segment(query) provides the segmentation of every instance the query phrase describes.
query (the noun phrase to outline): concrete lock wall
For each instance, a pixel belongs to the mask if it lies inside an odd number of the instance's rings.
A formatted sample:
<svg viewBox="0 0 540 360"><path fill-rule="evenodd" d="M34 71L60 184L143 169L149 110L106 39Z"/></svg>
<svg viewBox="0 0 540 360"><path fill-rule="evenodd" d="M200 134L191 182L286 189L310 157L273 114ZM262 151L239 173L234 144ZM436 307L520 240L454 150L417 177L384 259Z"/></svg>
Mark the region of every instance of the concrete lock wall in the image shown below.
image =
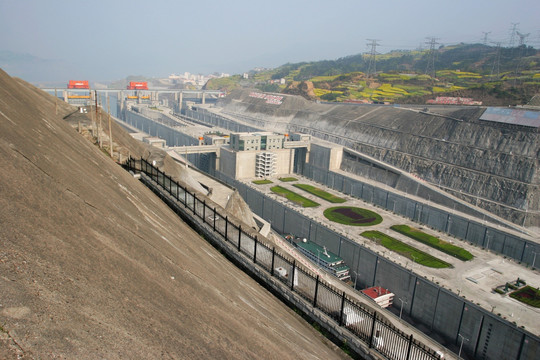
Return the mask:
<svg viewBox="0 0 540 360"><path fill-rule="evenodd" d="M384 209L389 210L440 231L449 233L457 238L467 241L478 246L487 248L524 264L533 265L535 251L540 253L540 245L507 233L500 230L434 207L405 197L346 176L324 169L318 168L309 163L304 165L303 175L332 189L374 204ZM535 264L537 268L540 264L540 258Z"/></svg>
<svg viewBox="0 0 540 360"><path fill-rule="evenodd" d="M140 114L130 111L126 111L124 121L129 124L152 136L155 136L165 140L167 146L185 146L198 145L199 141L195 138L170 128L165 125L156 122Z"/></svg>
<svg viewBox="0 0 540 360"><path fill-rule="evenodd" d="M260 131L260 129L252 126L237 123L232 120L219 116L217 116L209 112L205 111L201 111L186 109L184 113L188 117L199 120L203 123L207 125L209 124L215 126L226 129L232 132L251 132Z"/></svg>
<svg viewBox="0 0 540 360"><path fill-rule="evenodd" d="M319 168L310 163L306 163L301 166L303 175L329 187L335 190L375 204L381 207L439 230L471 243L494 251L528 265L540 266L540 257L534 265L535 259L534 253L540 253L540 245L531 242L451 213L436 209L428 204L421 203L376 187L358 180L330 171L325 168ZM198 140L175 130L154 122L139 114L127 110L126 115L126 121L132 125L154 136L158 136L166 140L168 145L192 145L197 144ZM233 131L257 131L258 129L251 126L237 124L232 120L204 111L186 110L186 114L205 123L223 127ZM331 149L315 146L310 155L313 161L322 161L321 166L326 166L330 161ZM207 171L208 161L201 163L208 158L194 154L187 156L189 160L202 169ZM400 182L405 181L400 178Z"/></svg>
<svg viewBox="0 0 540 360"><path fill-rule="evenodd" d="M351 268L351 273L358 274L357 288L381 285L390 288L397 298L408 299L403 311L410 316L415 325L429 334L436 334L442 343L459 344L458 333L470 340L463 343L463 351L476 358L536 359L540 348L540 339L466 300L413 273L397 264L391 262L359 244L345 238L322 225L304 216L299 212L265 196L217 171L215 177L237 188L253 211L271 223L274 230L283 233L292 233L315 242L342 256ZM532 264L534 252L540 252L540 246L501 231L418 202L337 173L305 164L303 175L338 191L367 201L442 231L446 231L469 242L514 258L527 264ZM130 113L131 121L141 125L135 126L155 136L167 138L173 130L155 123L135 113ZM232 131L253 131L254 128L243 126L216 117L210 121L215 121L217 126L228 128ZM184 141L190 141L189 136L182 134Z"/></svg>
<svg viewBox="0 0 540 360"><path fill-rule="evenodd" d="M382 286L391 290L397 298L404 299L403 313L411 317L413 324L426 333L435 337L444 344L460 344L459 334L470 340L463 343L463 351L473 358L536 359L540 346L540 339L470 302L399 265L348 239L303 215L298 211L276 201L250 187L223 174L219 173L215 175L221 180L237 188L253 211L271 223L274 230L284 234L289 233L306 238L319 244L340 255L350 267L352 279L357 275L356 284L359 289L374 286ZM419 205L410 200L400 198L394 194L387 196L371 186L355 184L349 179L342 179L356 189L363 189L358 195L376 199L386 199L398 209L403 209L404 213L424 219L427 223L442 226L449 226L445 221L449 217L439 210L435 211L427 206ZM497 242L508 241L508 236L494 232L493 237ZM471 231L483 236L481 225L468 226ZM452 223L465 224L467 220L454 217Z"/></svg>

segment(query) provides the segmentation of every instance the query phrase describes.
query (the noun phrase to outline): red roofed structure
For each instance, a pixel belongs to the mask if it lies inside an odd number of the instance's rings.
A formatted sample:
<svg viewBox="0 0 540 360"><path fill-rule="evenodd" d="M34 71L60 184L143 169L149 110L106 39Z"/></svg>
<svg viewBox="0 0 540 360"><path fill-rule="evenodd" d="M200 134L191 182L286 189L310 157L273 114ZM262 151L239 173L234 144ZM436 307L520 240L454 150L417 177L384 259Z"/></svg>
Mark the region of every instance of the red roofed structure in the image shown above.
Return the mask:
<svg viewBox="0 0 540 360"><path fill-rule="evenodd" d="M370 287L360 291L371 298L380 306L384 308L390 306L393 302L394 294L388 290L379 286L374 287Z"/></svg>

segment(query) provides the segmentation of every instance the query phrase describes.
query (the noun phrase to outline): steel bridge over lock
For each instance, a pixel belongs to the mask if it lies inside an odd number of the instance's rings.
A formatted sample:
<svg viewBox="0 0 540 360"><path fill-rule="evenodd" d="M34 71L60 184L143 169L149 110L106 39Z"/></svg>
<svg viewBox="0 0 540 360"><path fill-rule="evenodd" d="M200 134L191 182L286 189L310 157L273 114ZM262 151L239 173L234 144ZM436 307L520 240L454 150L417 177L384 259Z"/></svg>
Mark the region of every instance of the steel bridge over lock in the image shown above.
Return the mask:
<svg viewBox="0 0 540 360"><path fill-rule="evenodd" d="M212 90L198 90L176 89L158 89L138 90L116 89L85 89L51 88L42 88L42 90L61 98L66 102L76 105L88 105L95 101L95 94L101 97L107 97L113 93L117 99L122 99L138 101L158 101L161 95L172 94L176 105L180 108L183 101L192 101L198 103L204 104L208 101L213 101L225 95L222 91Z"/></svg>

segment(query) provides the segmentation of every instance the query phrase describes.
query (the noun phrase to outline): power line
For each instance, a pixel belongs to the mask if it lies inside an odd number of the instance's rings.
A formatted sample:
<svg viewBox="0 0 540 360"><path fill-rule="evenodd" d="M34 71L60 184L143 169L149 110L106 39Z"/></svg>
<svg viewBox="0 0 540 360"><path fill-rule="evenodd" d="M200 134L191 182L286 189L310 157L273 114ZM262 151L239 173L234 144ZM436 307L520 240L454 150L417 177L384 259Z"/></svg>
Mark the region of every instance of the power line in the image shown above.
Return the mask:
<svg viewBox="0 0 540 360"><path fill-rule="evenodd" d="M439 44L437 41L439 38L432 37L430 38L426 38L428 41L425 43L429 45L428 60L426 68L425 74L429 75L433 78L435 78L435 46Z"/></svg>
<svg viewBox="0 0 540 360"><path fill-rule="evenodd" d="M377 39L366 39L367 41L371 41L366 45L371 46L370 57L368 66L367 77L372 77L370 76L376 74L376 56L378 53L376 50L377 46L380 46Z"/></svg>

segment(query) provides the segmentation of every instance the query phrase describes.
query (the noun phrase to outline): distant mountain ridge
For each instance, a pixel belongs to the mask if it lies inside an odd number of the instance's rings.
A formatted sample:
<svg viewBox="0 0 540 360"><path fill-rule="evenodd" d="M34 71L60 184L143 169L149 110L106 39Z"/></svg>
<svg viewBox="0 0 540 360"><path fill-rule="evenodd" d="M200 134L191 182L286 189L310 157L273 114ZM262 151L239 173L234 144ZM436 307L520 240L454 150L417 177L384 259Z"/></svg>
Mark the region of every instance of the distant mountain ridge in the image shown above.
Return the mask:
<svg viewBox="0 0 540 360"><path fill-rule="evenodd" d="M32 79L33 83L52 82L58 82L59 79L65 79L65 74L69 72L78 73L71 64L55 59L45 59L26 53L21 53L5 50L0 50L0 68L14 76L26 79Z"/></svg>

